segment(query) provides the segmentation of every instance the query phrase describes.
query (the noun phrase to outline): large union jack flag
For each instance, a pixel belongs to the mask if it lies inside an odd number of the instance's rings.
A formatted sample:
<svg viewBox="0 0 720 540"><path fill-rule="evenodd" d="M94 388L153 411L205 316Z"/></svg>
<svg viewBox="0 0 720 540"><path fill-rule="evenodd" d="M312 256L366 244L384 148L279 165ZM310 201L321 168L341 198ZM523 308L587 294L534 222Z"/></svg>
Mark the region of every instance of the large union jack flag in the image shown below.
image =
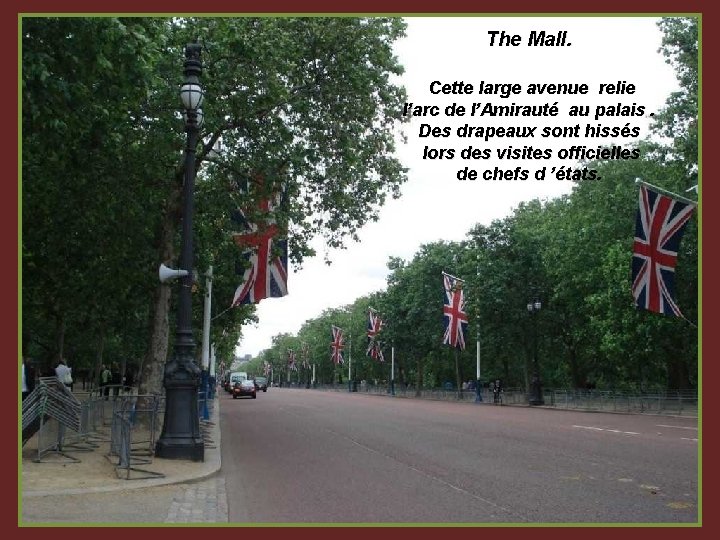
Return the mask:
<svg viewBox="0 0 720 540"><path fill-rule="evenodd" d="M445 297L445 301L443 309L445 330L443 340L443 344L447 344L454 348L465 349L465 335L467 330L468 320L465 310L465 300L463 290L463 280L449 275L443 272L443 277Z"/></svg>
<svg viewBox="0 0 720 540"><path fill-rule="evenodd" d="M372 358L380 362L384 362L384 355L382 351L382 345L380 341L376 340L371 340L369 342L366 354Z"/></svg>
<svg viewBox="0 0 720 540"><path fill-rule="evenodd" d="M683 316L675 301L674 274L680 242L687 222L692 215L695 205L680 201L652 190L641 184L639 195L639 206L637 211L632 264L632 291L637 308L670 315Z"/></svg>
<svg viewBox="0 0 720 540"><path fill-rule="evenodd" d="M243 211L238 209L233 214L232 219L243 230L233 233L233 241L243 250L246 261L242 283L236 290L231 307L243 304L257 303L264 298L287 296L287 271L288 267L287 240L278 237L280 230L273 215L281 203L282 193L259 200L257 211L265 222L257 223L258 219L251 222ZM262 178L257 183L258 189L262 189Z"/></svg>
<svg viewBox="0 0 720 540"><path fill-rule="evenodd" d="M301 356L302 362L301 364L304 369L308 369L310 367L309 362L309 346L307 343L303 342L301 346Z"/></svg>
<svg viewBox="0 0 720 540"><path fill-rule="evenodd" d="M331 358L334 364L343 364L344 362L342 353L344 346L344 340L343 333L342 329L333 325L332 328L331 356Z"/></svg>
<svg viewBox="0 0 720 540"><path fill-rule="evenodd" d="M380 343L377 339L380 332L383 326L383 322L377 313L373 308L369 308L367 329L368 345L366 354L372 358L383 363L384 359Z"/></svg>
<svg viewBox="0 0 720 540"><path fill-rule="evenodd" d="M288 349L288 367L290 371L297 371L296 358L296 357L295 353L293 349Z"/></svg>

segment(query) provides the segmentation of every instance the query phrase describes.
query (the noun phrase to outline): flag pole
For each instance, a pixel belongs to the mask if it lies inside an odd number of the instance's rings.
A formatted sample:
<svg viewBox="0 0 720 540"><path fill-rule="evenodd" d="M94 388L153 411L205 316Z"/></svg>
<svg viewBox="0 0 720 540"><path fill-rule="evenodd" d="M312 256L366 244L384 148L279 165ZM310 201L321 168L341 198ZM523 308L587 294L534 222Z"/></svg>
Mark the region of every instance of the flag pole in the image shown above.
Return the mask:
<svg viewBox="0 0 720 540"><path fill-rule="evenodd" d="M465 281L465 280L452 275L446 272L442 271L442 274L449 277L453 279L464 283Z"/></svg>
<svg viewBox="0 0 720 540"><path fill-rule="evenodd" d="M460 379L459 364L459 347L455 347L454 350L455 361L456 375L456 396L459 401L462 400L462 388Z"/></svg>
<svg viewBox="0 0 720 540"><path fill-rule="evenodd" d="M349 392L352 392L352 384L351 367L352 363L351 348L351 338L352 340L351 331L348 334L348 388Z"/></svg>
<svg viewBox="0 0 720 540"><path fill-rule="evenodd" d="M671 197L686 203L694 205L698 205L698 201L694 201L681 195L675 193L666 189L654 185L644 181L639 178L635 178L635 184L642 184L652 189L663 193Z"/></svg>
<svg viewBox="0 0 720 540"><path fill-rule="evenodd" d="M477 319L476 324L476 395L475 402L478 403L482 402L481 366L481 354L480 331L480 252L479 247L476 246L476 264L477 288L475 292L477 297L477 303L478 307L476 315Z"/></svg>
<svg viewBox="0 0 720 540"><path fill-rule="evenodd" d="M209 392L210 362L210 334L211 312L212 293L213 271L212 265L209 265L206 275L206 292L204 300L202 341L202 365L201 378L202 390L204 397L202 407L202 416L204 420L209 420L208 398Z"/></svg>
<svg viewBox="0 0 720 540"><path fill-rule="evenodd" d="M395 350L394 345L392 345L391 350L391 376L390 385L391 395L395 396L395 383L394 379L395 367Z"/></svg>

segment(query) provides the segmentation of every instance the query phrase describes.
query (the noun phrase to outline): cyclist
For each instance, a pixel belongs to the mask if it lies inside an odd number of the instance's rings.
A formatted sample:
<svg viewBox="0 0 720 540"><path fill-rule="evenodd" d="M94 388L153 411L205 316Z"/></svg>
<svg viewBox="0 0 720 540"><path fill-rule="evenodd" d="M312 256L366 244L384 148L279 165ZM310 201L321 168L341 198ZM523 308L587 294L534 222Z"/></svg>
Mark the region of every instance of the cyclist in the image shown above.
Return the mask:
<svg viewBox="0 0 720 540"><path fill-rule="evenodd" d="M493 400L494 404L498 404L502 405L502 394L503 390L502 386L502 382L500 379L496 379L493 388Z"/></svg>

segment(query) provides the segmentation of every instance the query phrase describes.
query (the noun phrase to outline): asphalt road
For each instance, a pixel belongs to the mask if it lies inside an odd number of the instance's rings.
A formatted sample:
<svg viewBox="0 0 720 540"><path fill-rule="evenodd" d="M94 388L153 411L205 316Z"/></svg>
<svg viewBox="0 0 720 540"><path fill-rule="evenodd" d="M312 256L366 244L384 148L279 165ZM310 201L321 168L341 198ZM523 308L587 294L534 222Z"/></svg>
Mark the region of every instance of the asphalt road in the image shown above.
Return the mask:
<svg viewBox="0 0 720 540"><path fill-rule="evenodd" d="M626 415L396 398L355 393L271 388L254 399L233 400L221 391L222 470L228 501L228 521L232 523L698 523L698 438L697 419L641 415Z"/></svg>

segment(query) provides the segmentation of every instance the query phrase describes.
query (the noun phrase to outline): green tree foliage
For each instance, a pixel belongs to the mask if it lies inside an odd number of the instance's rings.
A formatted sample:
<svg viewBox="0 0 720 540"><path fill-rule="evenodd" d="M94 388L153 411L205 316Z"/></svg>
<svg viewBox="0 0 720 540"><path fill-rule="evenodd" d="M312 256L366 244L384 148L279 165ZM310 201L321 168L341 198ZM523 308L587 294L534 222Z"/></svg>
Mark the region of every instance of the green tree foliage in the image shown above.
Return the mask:
<svg viewBox="0 0 720 540"><path fill-rule="evenodd" d="M654 127L657 132L672 139L672 154L675 158L680 157L686 165L687 181L688 187L697 183L698 141L698 112L699 106L698 83L699 79L698 62L698 18L673 17L661 19L659 26L663 34L661 51L667 61L675 70L680 89L669 96L665 107L655 115Z"/></svg>
<svg viewBox="0 0 720 540"><path fill-rule="evenodd" d="M226 311L237 285L237 250L231 241L230 210L256 208L258 200L283 187L289 201L272 219L287 224L291 258L297 266L312 253L308 243L314 235L323 235L328 246L340 246L369 220L373 220L387 197L397 197L406 173L393 155L395 126L400 121L404 90L390 79L403 71L390 47L405 31L401 18L114 18L36 18L22 20L23 255L23 350L48 359L65 351L76 365L111 360L129 357L142 366L145 389L158 392L170 337L171 285L157 285L157 266L162 262L172 266L179 248L183 136L178 90L182 80L183 46L199 37L203 50L206 125L197 155L195 240L198 293L193 296L194 321L201 321L203 274L211 264L215 269L213 341L222 355L230 355L243 324L254 318L251 306ZM264 178L264 190L240 189L259 178Z"/></svg>
<svg viewBox="0 0 720 540"><path fill-rule="evenodd" d="M135 337L144 333L150 304L146 299L152 288L152 234L160 216L153 209L162 198L162 184L155 180L159 167L149 156L141 113L152 83L156 49L147 46L160 35L163 26L150 19L25 18L22 22L22 164L23 350L42 361L45 369L58 354L68 356L72 366L80 367L101 354L104 347L113 361L121 351L130 357L140 355L143 347Z"/></svg>

